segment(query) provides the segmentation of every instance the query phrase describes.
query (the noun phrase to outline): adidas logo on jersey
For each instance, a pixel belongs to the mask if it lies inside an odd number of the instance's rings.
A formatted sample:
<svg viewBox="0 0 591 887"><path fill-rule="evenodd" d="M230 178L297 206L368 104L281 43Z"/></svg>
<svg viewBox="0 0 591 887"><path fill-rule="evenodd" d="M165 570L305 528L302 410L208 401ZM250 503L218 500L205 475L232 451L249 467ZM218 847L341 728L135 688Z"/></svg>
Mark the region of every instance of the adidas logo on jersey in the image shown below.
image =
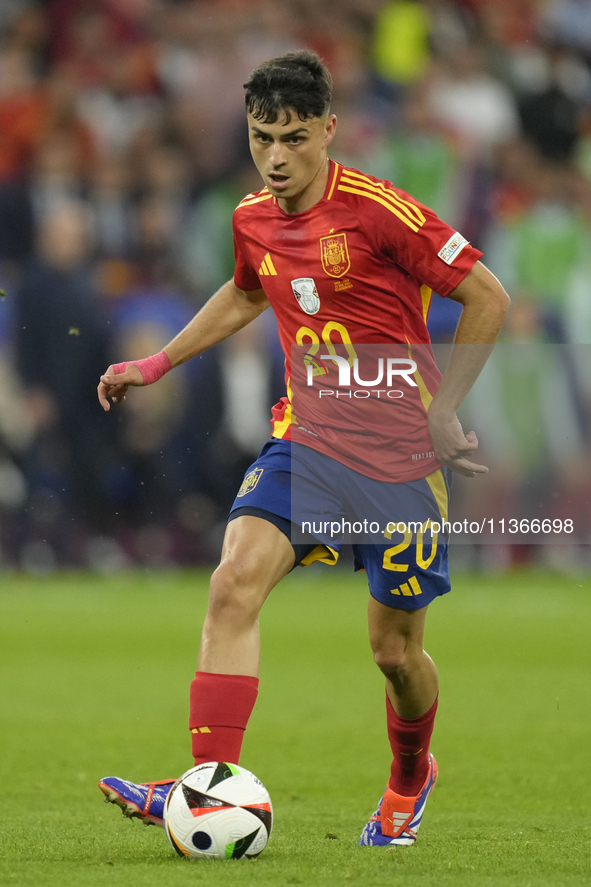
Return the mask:
<svg viewBox="0 0 591 887"><path fill-rule="evenodd" d="M265 256L259 269L259 275L268 276L277 276L277 272L274 266L270 253L267 253Z"/></svg>

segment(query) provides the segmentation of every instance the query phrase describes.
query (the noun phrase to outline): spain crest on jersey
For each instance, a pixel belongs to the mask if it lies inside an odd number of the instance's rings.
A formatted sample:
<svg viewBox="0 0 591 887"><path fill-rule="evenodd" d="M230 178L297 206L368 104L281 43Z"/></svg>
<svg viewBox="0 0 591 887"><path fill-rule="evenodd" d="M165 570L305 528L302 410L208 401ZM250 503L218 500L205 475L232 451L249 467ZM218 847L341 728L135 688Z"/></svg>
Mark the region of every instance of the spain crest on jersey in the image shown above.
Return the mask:
<svg viewBox="0 0 591 887"><path fill-rule="evenodd" d="M350 259L348 250L346 234L340 233L320 238L322 264L325 271L328 275L338 278L344 276L350 268Z"/></svg>
<svg viewBox="0 0 591 887"><path fill-rule="evenodd" d="M237 494L237 497L242 497L251 492L256 486L264 470L263 468L255 468L246 475Z"/></svg>

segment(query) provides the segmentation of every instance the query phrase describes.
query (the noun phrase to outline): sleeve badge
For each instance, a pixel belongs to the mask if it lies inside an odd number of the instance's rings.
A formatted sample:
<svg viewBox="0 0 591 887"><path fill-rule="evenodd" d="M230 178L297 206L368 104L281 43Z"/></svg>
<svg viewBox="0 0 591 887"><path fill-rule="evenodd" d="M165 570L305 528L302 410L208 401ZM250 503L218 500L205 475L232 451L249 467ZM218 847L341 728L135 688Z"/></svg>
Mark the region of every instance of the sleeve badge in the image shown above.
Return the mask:
<svg viewBox="0 0 591 887"><path fill-rule="evenodd" d="M447 242L438 253L438 257L442 259L446 264L451 265L455 259L469 242L457 231Z"/></svg>

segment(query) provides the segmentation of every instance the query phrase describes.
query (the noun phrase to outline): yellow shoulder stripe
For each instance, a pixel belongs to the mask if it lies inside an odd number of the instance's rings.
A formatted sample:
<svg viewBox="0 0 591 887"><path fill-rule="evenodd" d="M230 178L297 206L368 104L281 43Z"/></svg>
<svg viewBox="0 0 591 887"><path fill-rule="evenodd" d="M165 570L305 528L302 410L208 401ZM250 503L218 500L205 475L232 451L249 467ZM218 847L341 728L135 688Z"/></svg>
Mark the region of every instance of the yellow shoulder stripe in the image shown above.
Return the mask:
<svg viewBox="0 0 591 887"><path fill-rule="evenodd" d="M245 206L249 206L257 203L271 198L272 196L267 189L263 189L263 190L260 194L255 196L254 194L248 195L241 201L237 208L240 208Z"/></svg>
<svg viewBox="0 0 591 887"><path fill-rule="evenodd" d="M369 180L360 180L360 176L353 178L347 178L348 175L343 174L340 181L360 187L364 187L373 192L381 194L385 196L401 209L414 222L420 227L424 224L426 220L424 215L418 207L404 200L392 190L385 187L383 183L376 183Z"/></svg>
<svg viewBox="0 0 591 887"><path fill-rule="evenodd" d="M396 208L393 204L382 197L366 191L339 184L338 190L355 194L368 198L377 202L385 207L402 221L415 232L418 232L419 228L417 224L415 224L401 211Z"/></svg>
<svg viewBox="0 0 591 887"><path fill-rule="evenodd" d="M392 188L387 188L383 182L377 182L364 175L353 170L347 169L346 174L351 176L358 180L363 181L372 185L380 187L388 193L393 194L399 202L405 204L415 212L418 219L423 222L427 221L419 206L412 202L406 200L392 190Z"/></svg>
<svg viewBox="0 0 591 887"><path fill-rule="evenodd" d="M261 193L267 193L266 189L262 189L264 190L261 192L252 192L248 194L240 201L239 205L250 201L259 197Z"/></svg>
<svg viewBox="0 0 591 887"><path fill-rule="evenodd" d="M332 197L336 183L340 168L340 164L335 161L335 168L332 182L327 196L327 200L330 200Z"/></svg>

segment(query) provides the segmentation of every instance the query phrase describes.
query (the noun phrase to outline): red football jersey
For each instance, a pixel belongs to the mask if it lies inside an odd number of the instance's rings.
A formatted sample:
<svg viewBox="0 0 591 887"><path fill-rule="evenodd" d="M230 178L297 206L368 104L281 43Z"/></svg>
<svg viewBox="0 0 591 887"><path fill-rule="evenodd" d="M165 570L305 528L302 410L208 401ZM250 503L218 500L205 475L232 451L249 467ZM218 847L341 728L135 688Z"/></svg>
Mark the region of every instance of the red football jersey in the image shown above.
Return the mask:
<svg viewBox="0 0 591 887"><path fill-rule="evenodd" d="M245 292L263 288L276 314L281 342L285 355L287 395L273 409L273 437L295 440L326 454L371 478L403 483L429 475L441 465L433 453L426 420L427 410L441 378L428 344L427 317L433 290L446 297L463 279L482 254L423 205L393 185L331 161L325 197L305 213L286 214L266 188L246 197L234 212L235 284ZM366 366L362 369L355 345L376 345L375 356L391 354L407 372L413 359L418 365L412 379L400 379L389 386L403 393L388 397L387 379L364 394L363 401L355 400L355 378L378 378L369 366L368 348L361 349ZM345 388L333 355L345 357L354 372L349 373L352 389ZM292 376L291 346L298 344L302 353ZM318 395L318 384L334 394ZM296 390L294 410L291 397ZM383 347L396 346L390 353Z"/></svg>

